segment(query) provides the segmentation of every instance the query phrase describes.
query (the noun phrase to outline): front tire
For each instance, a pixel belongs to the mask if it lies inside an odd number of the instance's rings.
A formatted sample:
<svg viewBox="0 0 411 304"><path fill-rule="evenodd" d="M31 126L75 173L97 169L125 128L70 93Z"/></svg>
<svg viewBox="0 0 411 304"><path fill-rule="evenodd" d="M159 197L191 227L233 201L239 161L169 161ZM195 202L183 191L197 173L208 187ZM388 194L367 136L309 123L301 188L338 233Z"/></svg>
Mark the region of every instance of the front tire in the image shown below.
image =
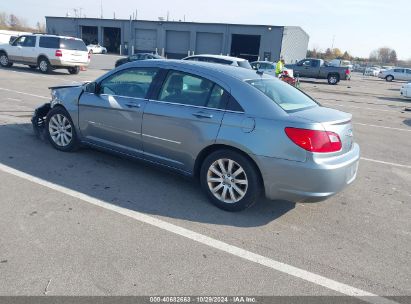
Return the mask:
<svg viewBox="0 0 411 304"><path fill-rule="evenodd" d="M10 67L14 64L11 62L10 62L8 57L6 53L1 53L0 56L0 65L3 67Z"/></svg>
<svg viewBox="0 0 411 304"><path fill-rule="evenodd" d="M76 67L70 67L68 68L68 72L71 74L79 74L80 70L80 67L78 66L74 66Z"/></svg>
<svg viewBox="0 0 411 304"><path fill-rule="evenodd" d="M392 82L394 80L394 76L390 75L386 76L385 80L388 82Z"/></svg>
<svg viewBox="0 0 411 304"><path fill-rule="evenodd" d="M55 149L65 152L69 152L74 151L78 148L78 140L76 132L75 127L69 114L64 108L60 107L54 107L48 114L46 120L46 130L48 139Z"/></svg>
<svg viewBox="0 0 411 304"><path fill-rule="evenodd" d="M212 203L223 210L235 212L243 210L253 205L259 199L261 192L261 180L255 165L245 156L237 152L229 150L219 150L210 154L203 162L200 173L200 180L201 186Z"/></svg>
<svg viewBox="0 0 411 304"><path fill-rule="evenodd" d="M41 73L46 74L50 73L52 69L52 68L47 58L40 58L38 62L39 69Z"/></svg>

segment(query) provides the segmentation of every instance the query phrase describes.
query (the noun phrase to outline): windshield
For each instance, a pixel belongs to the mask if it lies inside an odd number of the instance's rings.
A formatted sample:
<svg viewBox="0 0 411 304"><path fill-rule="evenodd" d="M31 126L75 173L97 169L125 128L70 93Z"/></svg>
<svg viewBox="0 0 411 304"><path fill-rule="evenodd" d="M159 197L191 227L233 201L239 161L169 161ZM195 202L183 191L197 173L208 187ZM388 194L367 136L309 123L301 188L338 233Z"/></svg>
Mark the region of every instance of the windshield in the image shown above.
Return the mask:
<svg viewBox="0 0 411 304"><path fill-rule="evenodd" d="M237 62L238 66L244 68L248 69L252 69L252 67L249 62L250 61L247 60L243 61L239 61Z"/></svg>
<svg viewBox="0 0 411 304"><path fill-rule="evenodd" d="M246 82L262 92L284 110L287 112L290 112L318 106L316 102L306 95L297 89L284 82L274 79L256 79L254 80L247 80Z"/></svg>
<svg viewBox="0 0 411 304"><path fill-rule="evenodd" d="M71 50L88 51L86 46L84 42L81 40L76 39L60 38L60 48L63 49Z"/></svg>

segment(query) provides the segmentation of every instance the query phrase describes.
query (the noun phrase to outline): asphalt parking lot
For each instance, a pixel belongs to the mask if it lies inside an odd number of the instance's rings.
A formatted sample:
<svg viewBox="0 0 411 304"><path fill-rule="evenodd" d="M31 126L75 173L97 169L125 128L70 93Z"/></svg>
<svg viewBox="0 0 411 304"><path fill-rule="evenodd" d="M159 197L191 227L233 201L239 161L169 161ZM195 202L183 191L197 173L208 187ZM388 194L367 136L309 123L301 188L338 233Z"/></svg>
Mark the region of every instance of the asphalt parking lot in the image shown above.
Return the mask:
<svg viewBox="0 0 411 304"><path fill-rule="evenodd" d="M60 153L33 135L30 120L33 110L41 104L49 101L49 86L96 79L112 66L116 57L97 56L92 66L78 75L70 75L63 70L44 75L21 66L0 70L0 295L265 295L352 295L405 296L411 294L411 112L405 110L411 103L399 96L400 82L388 83L378 79L354 74L352 80L342 82L337 86L330 86L324 81L302 81L301 88L324 105L353 114L354 135L361 148L362 158L357 180L346 190L325 202L312 204L295 204L290 202L261 200L258 204L241 213L226 213L212 206L194 181L148 165L89 149L82 149L75 153Z"/></svg>

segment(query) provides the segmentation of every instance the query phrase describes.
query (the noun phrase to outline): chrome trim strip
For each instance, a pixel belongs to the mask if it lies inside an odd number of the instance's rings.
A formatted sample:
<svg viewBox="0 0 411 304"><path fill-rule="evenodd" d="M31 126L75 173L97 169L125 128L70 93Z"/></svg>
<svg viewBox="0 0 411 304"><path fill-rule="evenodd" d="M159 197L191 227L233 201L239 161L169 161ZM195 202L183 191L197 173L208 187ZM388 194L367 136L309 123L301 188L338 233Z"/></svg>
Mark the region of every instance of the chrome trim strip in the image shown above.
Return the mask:
<svg viewBox="0 0 411 304"><path fill-rule="evenodd" d="M211 110L225 112L239 113L243 114L245 112L237 111L227 110L215 108L206 107L202 106L198 106L185 104L162 101L151 99L148 100L157 103L174 105L188 107L198 108L207 110Z"/></svg>
<svg viewBox="0 0 411 304"><path fill-rule="evenodd" d="M181 142L176 141L162 138L158 137L145 134L142 134L143 136L151 138L160 140L173 143L177 144L181 144Z"/></svg>

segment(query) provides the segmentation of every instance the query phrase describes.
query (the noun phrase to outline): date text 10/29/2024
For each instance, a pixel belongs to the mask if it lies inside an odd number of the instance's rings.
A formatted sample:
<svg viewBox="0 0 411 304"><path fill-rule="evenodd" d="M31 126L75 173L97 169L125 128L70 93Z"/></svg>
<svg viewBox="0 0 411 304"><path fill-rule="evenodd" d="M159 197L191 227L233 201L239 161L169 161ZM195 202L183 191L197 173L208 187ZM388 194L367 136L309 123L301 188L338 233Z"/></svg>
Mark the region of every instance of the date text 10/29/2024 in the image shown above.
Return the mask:
<svg viewBox="0 0 411 304"><path fill-rule="evenodd" d="M256 298L252 297L242 296L232 296L228 297L224 296L198 296L194 297L182 296L156 296L154 297L150 297L150 303L257 303Z"/></svg>

